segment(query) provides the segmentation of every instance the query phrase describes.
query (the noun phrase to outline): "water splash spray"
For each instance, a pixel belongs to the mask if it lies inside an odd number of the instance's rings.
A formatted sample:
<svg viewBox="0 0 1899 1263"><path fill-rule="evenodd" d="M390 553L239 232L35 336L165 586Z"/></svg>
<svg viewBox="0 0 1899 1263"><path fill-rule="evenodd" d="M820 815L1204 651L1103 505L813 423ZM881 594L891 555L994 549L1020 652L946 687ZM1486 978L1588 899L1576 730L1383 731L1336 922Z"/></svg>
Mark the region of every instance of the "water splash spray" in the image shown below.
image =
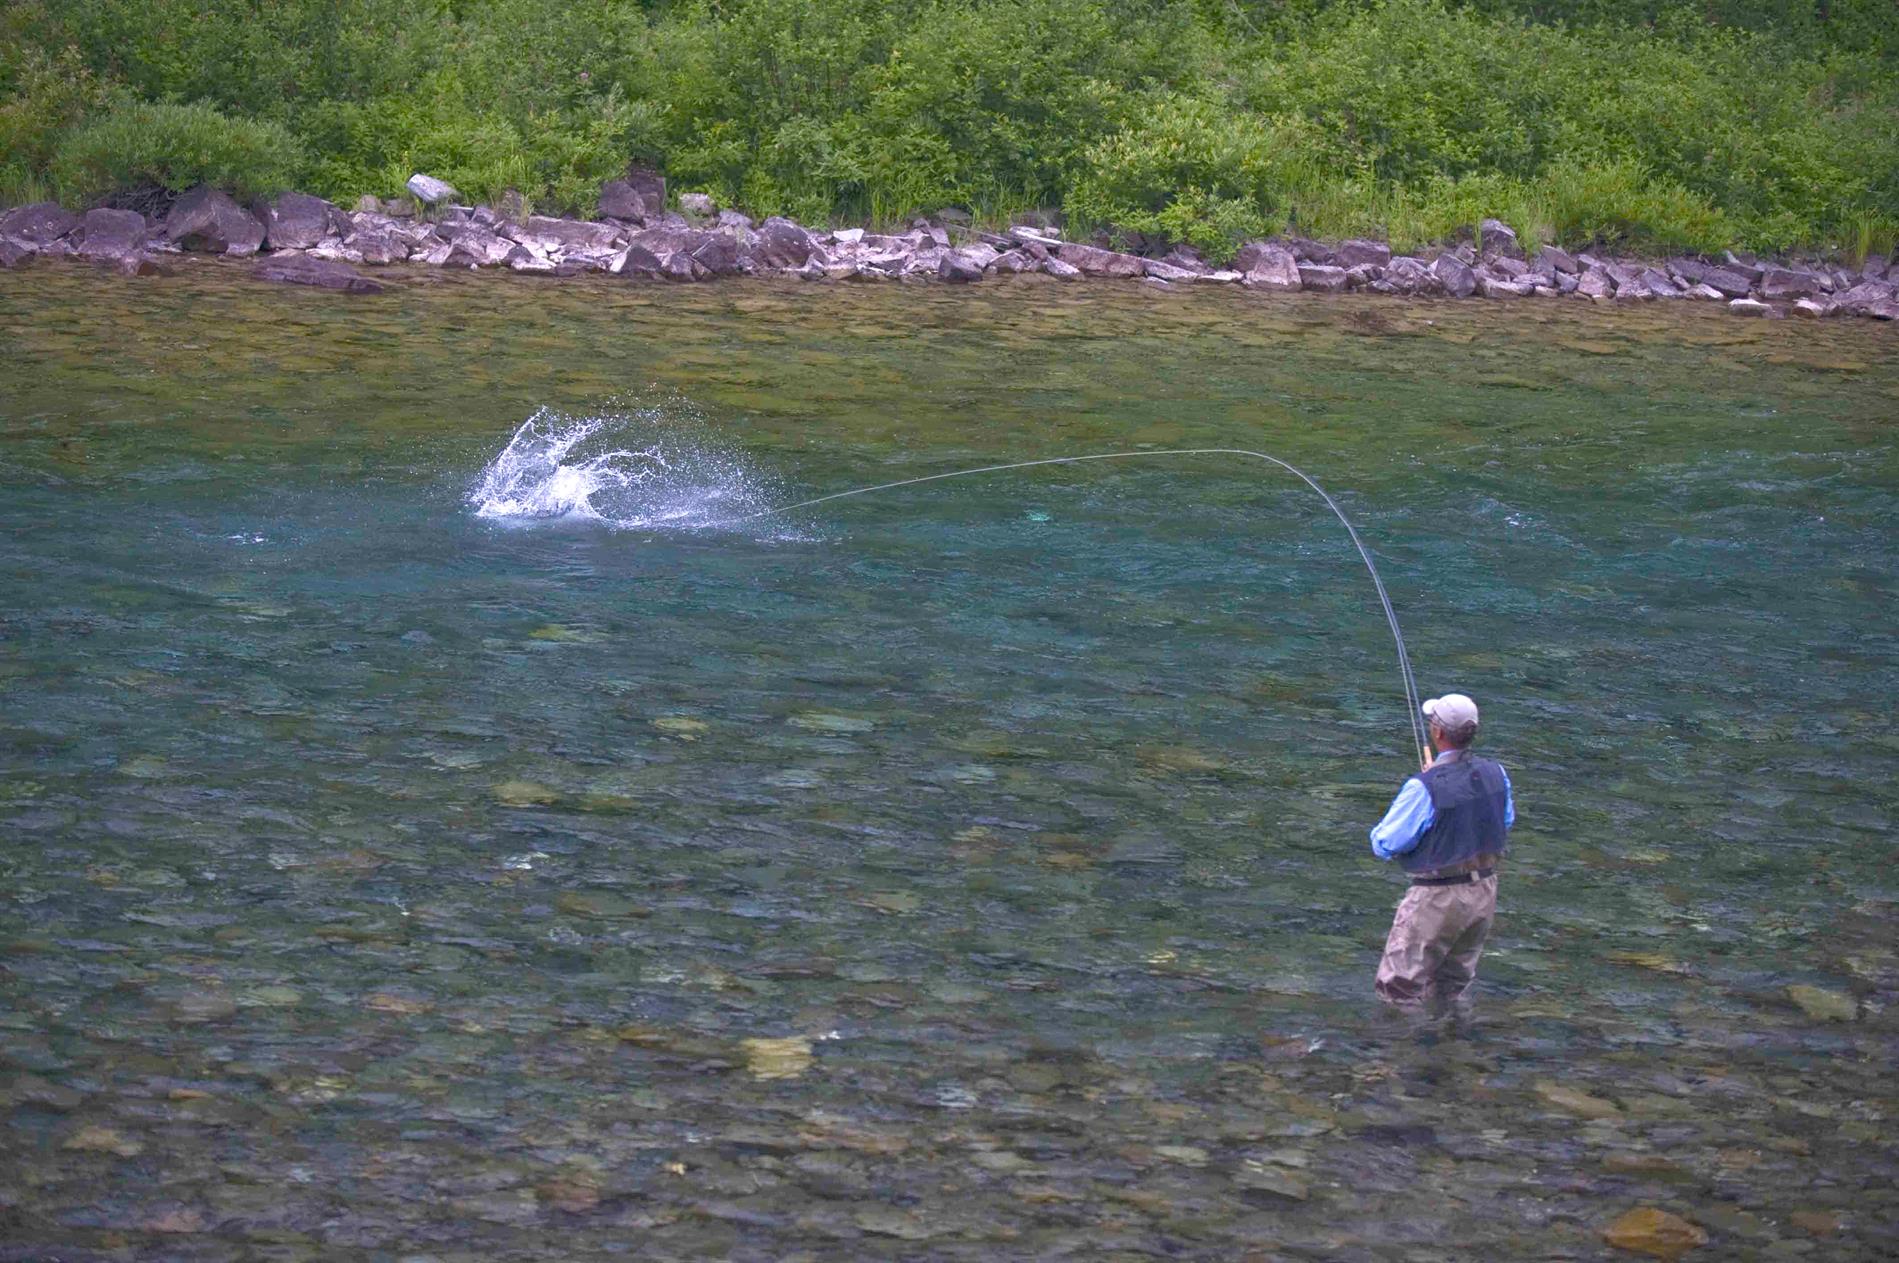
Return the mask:
<svg viewBox="0 0 1899 1263"><path fill-rule="evenodd" d="M1045 458L976 467L923 476L842 491L758 511L733 520L740 521L787 513L834 501L941 480L1043 466L1077 464L1090 462L1201 456L1241 456L1265 461L1294 475L1320 497L1343 526L1368 571L1394 642L1414 745L1421 763L1426 759L1428 747L1420 699L1403 634L1394 609L1371 552L1337 502L1309 475L1282 459L1251 449L1192 448L1109 452L1074 456Z"/></svg>

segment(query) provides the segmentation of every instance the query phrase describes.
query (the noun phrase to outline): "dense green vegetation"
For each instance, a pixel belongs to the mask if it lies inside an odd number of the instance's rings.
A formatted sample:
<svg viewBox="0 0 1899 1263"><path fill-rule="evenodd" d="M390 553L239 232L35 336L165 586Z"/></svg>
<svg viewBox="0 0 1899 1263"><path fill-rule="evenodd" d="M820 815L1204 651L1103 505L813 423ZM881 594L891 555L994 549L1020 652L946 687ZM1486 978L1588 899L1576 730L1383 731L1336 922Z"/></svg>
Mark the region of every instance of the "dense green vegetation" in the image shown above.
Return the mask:
<svg viewBox="0 0 1899 1263"><path fill-rule="evenodd" d="M484 199L513 188L550 211L590 211L600 183L637 161L756 213L860 221L960 205L987 219L1034 207L1059 208L1079 224L1191 241L1217 253L1245 236L1287 229L1321 236L1384 234L1401 245L1445 237L1492 213L1532 238L1689 248L1886 249L1899 221L1899 12L1889 0L964 0L161 0L0 0L0 201L52 194L77 203L141 182L178 189L206 179L252 195L294 185L340 200L397 193L411 171L429 171Z"/></svg>

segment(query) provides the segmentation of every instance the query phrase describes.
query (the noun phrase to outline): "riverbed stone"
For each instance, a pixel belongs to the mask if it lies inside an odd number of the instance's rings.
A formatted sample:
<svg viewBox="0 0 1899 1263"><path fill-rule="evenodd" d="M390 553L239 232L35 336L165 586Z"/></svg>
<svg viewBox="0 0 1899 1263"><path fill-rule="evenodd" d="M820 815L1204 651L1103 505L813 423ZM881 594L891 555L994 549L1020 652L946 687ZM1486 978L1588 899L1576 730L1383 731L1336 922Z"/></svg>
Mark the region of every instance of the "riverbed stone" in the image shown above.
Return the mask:
<svg viewBox="0 0 1899 1263"><path fill-rule="evenodd" d="M609 249L616 245L623 233L611 224L530 215L517 227L509 226L500 234L525 244L530 237L542 243L544 252L549 243L564 249L578 248Z"/></svg>
<svg viewBox="0 0 1899 1263"><path fill-rule="evenodd" d="M1430 265L1420 259L1409 256L1395 256L1385 267L1380 281L1391 288L1387 291L1402 294L1416 294L1428 292L1435 283Z"/></svg>
<svg viewBox="0 0 1899 1263"><path fill-rule="evenodd" d="M1823 292L1821 278L1815 274L1807 271L1785 268L1767 268L1759 281L1761 297L1771 300L1807 297Z"/></svg>
<svg viewBox="0 0 1899 1263"><path fill-rule="evenodd" d="M1795 314L1814 318L1823 317L1832 313L1833 307L1832 299L1824 296L1797 299L1791 307Z"/></svg>
<svg viewBox="0 0 1899 1263"><path fill-rule="evenodd" d="M451 249L443 262L444 266L487 267L504 265L515 244L483 228L468 224L461 227L453 236Z"/></svg>
<svg viewBox="0 0 1899 1263"><path fill-rule="evenodd" d="M0 237L0 269L11 269L23 265L37 254L36 250L11 238Z"/></svg>
<svg viewBox="0 0 1899 1263"><path fill-rule="evenodd" d="M82 239L77 252L81 257L104 262L117 262L142 256L148 237L145 218L136 211L102 208L96 208L85 213L81 227Z"/></svg>
<svg viewBox="0 0 1899 1263"><path fill-rule="evenodd" d="M1467 298L1476 292L1477 286L1476 276L1472 268L1453 253L1448 252L1439 256L1432 264L1432 275L1447 296L1455 298Z"/></svg>
<svg viewBox="0 0 1899 1263"><path fill-rule="evenodd" d="M252 274L254 278L271 282L304 285L356 294L382 293L386 286L362 275L346 264L332 260L315 259L301 253L287 253L267 258L257 265Z"/></svg>
<svg viewBox="0 0 1899 1263"><path fill-rule="evenodd" d="M1135 256L1077 243L1061 243L1058 253L1062 261L1076 268L1083 274L1096 277L1129 279L1138 278L1145 274L1145 261Z"/></svg>
<svg viewBox="0 0 1899 1263"><path fill-rule="evenodd" d="M1887 283L1876 281L1866 281L1836 294L1834 298L1836 309L1844 314L1869 315L1880 303L1890 302L1899 296L1899 290Z"/></svg>
<svg viewBox="0 0 1899 1263"><path fill-rule="evenodd" d="M1390 263L1393 256L1391 248L1385 243L1367 239L1351 239L1341 243L1334 252L1334 264L1348 270L1368 264L1382 268Z"/></svg>
<svg viewBox="0 0 1899 1263"><path fill-rule="evenodd" d="M1349 283L1346 269L1333 265L1300 263L1297 267L1301 288L1315 292L1334 293L1345 292Z"/></svg>
<svg viewBox="0 0 1899 1263"><path fill-rule="evenodd" d="M1729 310L1736 314L1758 316L1770 316L1775 314L1775 308L1770 304L1751 298L1737 298L1728 303Z"/></svg>
<svg viewBox="0 0 1899 1263"><path fill-rule="evenodd" d="M364 263L381 265L404 261L409 257L410 249L408 242L390 230L377 226L359 226L346 240L350 246L356 250Z"/></svg>
<svg viewBox="0 0 1899 1263"><path fill-rule="evenodd" d="M458 200L460 195L457 189L447 182L423 173L414 173L404 185L409 193L424 205L438 205Z"/></svg>
<svg viewBox="0 0 1899 1263"><path fill-rule="evenodd" d="M1686 291L1684 296L1690 300L1703 301L1726 301L1727 296L1720 290L1704 283L1696 283Z"/></svg>
<svg viewBox="0 0 1899 1263"><path fill-rule="evenodd" d="M47 201L20 206L7 211L0 218L0 237L8 237L33 246L42 246L71 234L82 225L80 217L66 210L54 202Z"/></svg>
<svg viewBox="0 0 1899 1263"><path fill-rule="evenodd" d="M764 266L782 268L800 268L811 258L814 246L810 233L790 219L776 215L767 219L758 230L757 239L752 248L752 257Z"/></svg>
<svg viewBox="0 0 1899 1263"><path fill-rule="evenodd" d="M1794 984L1787 988L1788 997L1810 1018L1819 1021L1852 1022L1858 1017L1858 1007L1855 998L1846 992L1805 984Z"/></svg>
<svg viewBox="0 0 1899 1263"><path fill-rule="evenodd" d="M968 283L981 280L984 269L983 265L961 250L952 250L944 253L939 261L937 273L940 279L952 283Z"/></svg>
<svg viewBox="0 0 1899 1263"><path fill-rule="evenodd" d="M1637 278L1647 289L1652 297L1665 299L1680 298L1683 291L1670 276L1658 269L1650 268L1640 272Z"/></svg>
<svg viewBox="0 0 1899 1263"><path fill-rule="evenodd" d="M599 212L602 217L640 225L664 214L666 199L666 182L663 176L648 169L632 168L624 178L607 182L603 187L600 197Z"/></svg>
<svg viewBox="0 0 1899 1263"><path fill-rule="evenodd" d="M347 216L333 204L309 194L288 192L265 204L263 214L265 232L264 243L270 250L307 249L317 245L329 236L343 237L353 227Z"/></svg>
<svg viewBox="0 0 1899 1263"><path fill-rule="evenodd" d="M1552 245L1545 245L1540 248L1538 255L1539 262L1547 263L1554 271L1573 275L1580 274L1581 267L1575 256L1560 248Z"/></svg>
<svg viewBox="0 0 1899 1263"><path fill-rule="evenodd" d="M1531 296L1536 287L1535 282L1485 274L1478 274L1478 291L1484 297L1494 299L1505 299Z"/></svg>
<svg viewBox="0 0 1899 1263"><path fill-rule="evenodd" d="M1709 1241L1706 1231L1685 1219L1656 1207L1642 1206L1628 1211L1603 1229L1604 1239L1615 1248L1672 1262Z"/></svg>
<svg viewBox="0 0 1899 1263"><path fill-rule="evenodd" d="M254 254L260 249L265 238L265 226L255 215L239 206L229 195L215 188L201 185L185 194L173 205L165 220L164 237L185 250L244 256Z"/></svg>
<svg viewBox="0 0 1899 1263"><path fill-rule="evenodd" d="M1275 243L1251 243L1236 256L1235 268L1243 273L1245 285L1272 290L1294 291L1303 288L1297 259L1289 249Z"/></svg>
<svg viewBox="0 0 1899 1263"><path fill-rule="evenodd" d="M1150 259L1144 262L1145 272L1148 277L1170 282L1191 281L1197 279L1201 273L1160 260Z"/></svg>
<svg viewBox="0 0 1899 1263"><path fill-rule="evenodd" d="M1589 267L1583 272L1578 280L1575 293L1588 299L1607 299L1615 293L1615 283L1606 269L1599 267Z"/></svg>
<svg viewBox="0 0 1899 1263"><path fill-rule="evenodd" d="M1056 257L1052 256L1042 261L1042 271L1049 276L1064 280L1072 280L1080 278L1082 274L1080 269Z"/></svg>

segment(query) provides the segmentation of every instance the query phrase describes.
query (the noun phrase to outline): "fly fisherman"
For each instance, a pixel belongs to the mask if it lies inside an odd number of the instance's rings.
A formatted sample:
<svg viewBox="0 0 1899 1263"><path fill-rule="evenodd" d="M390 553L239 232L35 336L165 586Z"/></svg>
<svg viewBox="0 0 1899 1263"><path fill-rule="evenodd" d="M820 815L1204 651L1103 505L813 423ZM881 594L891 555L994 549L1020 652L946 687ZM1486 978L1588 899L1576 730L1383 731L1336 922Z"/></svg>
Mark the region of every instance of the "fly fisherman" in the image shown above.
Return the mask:
<svg viewBox="0 0 1899 1263"><path fill-rule="evenodd" d="M1422 704L1436 758L1425 762L1419 775L1407 779L1385 816L1370 834L1373 853L1381 860L1397 859L1413 880L1397 909L1374 985L1381 999L1406 1010L1457 1002L1471 985L1494 917L1498 867L1515 817L1510 781L1501 763L1469 753L1479 724L1478 707L1468 696L1452 693Z"/></svg>

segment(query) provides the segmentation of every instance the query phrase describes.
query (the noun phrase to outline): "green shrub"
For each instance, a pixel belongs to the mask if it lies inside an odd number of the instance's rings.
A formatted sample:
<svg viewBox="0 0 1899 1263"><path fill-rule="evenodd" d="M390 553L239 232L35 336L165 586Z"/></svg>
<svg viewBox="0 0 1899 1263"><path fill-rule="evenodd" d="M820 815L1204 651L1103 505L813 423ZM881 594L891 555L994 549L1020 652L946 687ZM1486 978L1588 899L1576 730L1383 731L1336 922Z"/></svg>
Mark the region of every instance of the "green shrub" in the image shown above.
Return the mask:
<svg viewBox="0 0 1899 1263"><path fill-rule="evenodd" d="M137 103L116 107L65 135L59 142L50 165L55 183L72 199L84 202L118 189L150 183L180 192L202 183L219 186L246 198L272 195L292 186L302 159L301 145L283 128L273 123L227 117L208 106Z"/></svg>

